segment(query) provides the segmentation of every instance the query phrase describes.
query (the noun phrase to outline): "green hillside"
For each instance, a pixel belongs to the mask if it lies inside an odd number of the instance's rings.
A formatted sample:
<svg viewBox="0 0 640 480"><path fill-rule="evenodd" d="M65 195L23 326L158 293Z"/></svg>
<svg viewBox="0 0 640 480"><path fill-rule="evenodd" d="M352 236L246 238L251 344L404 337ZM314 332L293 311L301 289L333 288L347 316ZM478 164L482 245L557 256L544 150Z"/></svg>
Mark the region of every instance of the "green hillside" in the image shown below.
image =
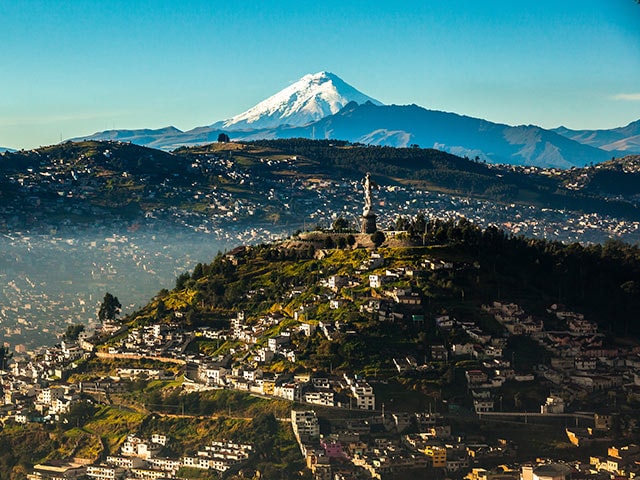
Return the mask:
<svg viewBox="0 0 640 480"><path fill-rule="evenodd" d="M579 313L599 326L600 349L627 349L638 344L640 329L635 314L640 306L640 249L614 241L601 246L568 245L510 236L495 228L482 230L467 221L428 221L419 217L398 219L399 233L386 232L383 244L375 251L362 247L373 243L369 235L331 232L301 233L278 243L236 248L178 277L174 288L160 291L147 306L120 320L130 330L160 324L184 332L215 332L215 336L194 335L183 357L218 362L231 372L235 368L257 369L281 382L304 376L367 378L376 393L376 409L414 413L434 409L443 413L457 429L487 438L502 439L521 444L521 455L561 455L568 445L563 432L542 426L514 428L478 420L473 413L473 398L465 377L491 363L490 354L454 353L454 346L474 345L476 351L488 349L487 337L516 375L528 376L552 364L552 354L526 332L512 331L491 312L491 304L516 305L524 320L550 332L567 330L567 322L553 313L558 308ZM118 451L128 432L149 435L162 430L176 442L166 454L179 456L195 450L205 439L250 442L257 454L243 467L272 479L292 478L305 470L289 424L284 421L295 401L233 389L186 390L184 380L198 375L190 360L174 363L150 354L139 359L93 357L77 361L70 382L90 382L116 375L119 368L163 368L177 375L170 380L131 380L125 390L87 396L66 415L66 423L21 427L8 420L0 435L0 477L18 479L34 462L75 457L97 460ZM542 380L522 382L509 379L494 388L493 398L499 399L501 411L530 412L538 410L555 386ZM610 411L612 398L621 409L616 434L634 435L632 429L622 430L627 418L637 412L638 400L622 391L572 391L571 406L576 411ZM285 335L296 360L279 355L263 363L255 359L258 351L272 339ZM346 408L314 406L326 425L348 416L367 414ZM255 341L245 341L228 327L242 311L244 333L256 332ZM99 353L122 344L126 332L97 343ZM348 389L342 387L335 397L350 407ZM386 277L383 286L370 286L372 275ZM305 323L316 330L306 335L300 328ZM439 324L454 319L449 327ZM443 348L451 353L440 358Z"/></svg>
<svg viewBox="0 0 640 480"><path fill-rule="evenodd" d="M380 251L387 260L385 269L394 266L422 270L422 274L410 282L400 281L397 286L412 287L428 300L419 312L428 316L460 312L478 313L482 305L497 300L522 303L536 314L543 314L552 303L564 304L591 316L607 332L640 334L640 324L623 320L639 305L636 288L640 283L640 250L636 247L611 240L604 245L563 244L508 235L493 227L482 230L467 221L426 221L422 216L414 219L398 219L399 226L406 231L398 247L398 242L388 241ZM326 245L319 233L312 242L306 233L289 241L246 248L241 254L242 260L235 266L221 253L211 264L199 264L194 271L178 277L175 289L159 294L154 301L129 319L134 322L148 322L157 320L157 305L162 300L164 316L169 319L172 311L184 311L186 319L194 324L203 324L232 316L242 309L250 318L278 309L287 315L304 305L310 319L319 320L341 316L363 328L370 324L369 319L359 313L359 307L375 293L367 286L369 271L358 271L368 254L366 250L346 248L329 250L321 260L316 253ZM318 281L333 274L353 276L360 284L339 293L348 296L351 306L330 313L313 306L313 297L328 291L319 286ZM419 265L433 257L462 265L453 271L430 271ZM287 296L293 288L303 292L288 301Z"/></svg>

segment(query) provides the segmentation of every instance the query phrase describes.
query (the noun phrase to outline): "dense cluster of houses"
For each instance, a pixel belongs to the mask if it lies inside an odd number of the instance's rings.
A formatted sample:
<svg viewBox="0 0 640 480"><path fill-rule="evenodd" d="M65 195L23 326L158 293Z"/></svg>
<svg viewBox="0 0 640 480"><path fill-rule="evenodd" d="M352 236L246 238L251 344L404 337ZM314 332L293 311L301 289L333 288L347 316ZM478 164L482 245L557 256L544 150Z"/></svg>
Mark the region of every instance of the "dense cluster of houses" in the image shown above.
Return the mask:
<svg viewBox="0 0 640 480"><path fill-rule="evenodd" d="M549 381L556 394L554 400L541 407L542 413L551 412L559 413L563 408L562 398L572 399L579 395L586 395L590 392L621 388L630 398L640 398L640 378L638 374L640 366L640 350L636 347L607 346L604 341L605 335L599 332L596 323L586 320L582 314L570 311L559 305L554 304L546 311L566 327L561 330L544 330L542 321L527 315L519 305L494 302L493 305L483 307L512 334L527 335L550 353L549 363L536 366L535 376L539 379ZM501 372L494 370L494 379L499 377L519 379L511 376L509 370Z"/></svg>
<svg viewBox="0 0 640 480"><path fill-rule="evenodd" d="M291 420L297 441L315 480L343 480L359 478L392 478L401 472L414 471L416 475L427 475L437 477L444 472L446 477L459 477L466 473L465 480L567 480L579 478L589 480L636 478L640 471L640 447L634 444L607 448L607 456L591 456L589 462L572 462L542 459L522 464L510 462L515 451L513 445L503 440L492 445L482 442L465 441L452 434L451 427L443 422L443 418L437 414L432 413L377 416L358 420L332 421L331 433L326 435L320 433L318 418L313 410L291 410ZM410 424L418 429L418 433L380 436L380 432L399 433ZM473 466L484 461L501 465L492 470Z"/></svg>
<svg viewBox="0 0 640 480"><path fill-rule="evenodd" d="M598 332L597 325L585 319L582 314L569 311L558 305L552 305L548 310L566 329L559 331L546 330L542 319L528 315L519 305L496 302L491 305L486 305L482 308L505 328L506 334L496 337L485 332L473 321L459 321L445 314L435 319L437 327L442 330L454 329L466 333L467 343L453 343L447 348L440 345L431 346L432 359L446 360L457 357L466 356L480 361L480 366L468 369L464 372L468 388L473 398L474 411L479 414L498 411L493 391L503 386L506 381L526 382L541 380L550 382L552 393L545 404L541 406L541 413L564 413L565 401L593 391L621 388L632 398L640 398L640 376L637 371L640 366L639 348L604 347L604 335ZM528 336L550 353L550 362L536 365L534 371L523 372L517 370L512 359L504 358L503 351L510 335ZM399 372L419 370L422 366L411 357L393 359Z"/></svg>
<svg viewBox="0 0 640 480"><path fill-rule="evenodd" d="M591 456L588 463L580 461L569 462L565 461L539 459L535 462L522 465L518 464L503 464L494 469L474 468L465 476L465 480L540 480L544 479L557 480L583 479L588 480L621 479L629 479L636 478L640 473L640 446L633 444L618 447L614 446L607 447L607 456Z"/></svg>
<svg viewBox="0 0 640 480"><path fill-rule="evenodd" d="M29 359L22 359L12 362L7 370L0 372L0 384L2 391L2 402L0 406L0 413L3 419L12 418L18 423L24 424L33 422L40 423L63 421L75 403L79 402L85 394L92 394L102 401L108 402L110 394L126 392L129 388L128 381L141 379L150 380L167 380L175 378L175 374L168 370L157 368L118 368L116 374L102 379L88 382L67 382L68 377L77 369L79 360L89 358L94 355L109 356L109 354L94 351L94 345L83 331L77 340L63 339L60 344L41 349ZM118 328L113 331L117 333L122 330ZM144 350L135 354L144 354Z"/></svg>
<svg viewBox="0 0 640 480"><path fill-rule="evenodd" d="M167 457L162 455L171 440L165 434L154 434L148 439L130 433L123 443L118 455L108 455L103 463L93 463L85 461L65 462L54 462L36 465L28 477L29 480L62 479L84 478L90 480L131 480L135 479L150 480L177 478L178 472L183 466L203 470L212 470L223 473L239 466L247 460L252 452L252 446L222 441L203 442L203 447L192 455L186 455L180 458Z"/></svg>
<svg viewBox="0 0 640 480"><path fill-rule="evenodd" d="M5 418L10 416L20 423L55 421L59 420L80 397L81 386L58 382L63 378L75 367L75 361L89 354L81 349L77 341L62 340L61 344L43 349L37 356L29 360L19 361L14 361L6 371L0 371L0 383L3 393L2 404L0 411Z"/></svg>
<svg viewBox="0 0 640 480"><path fill-rule="evenodd" d="M636 445L626 445L621 447L617 447L613 446L608 448L606 456L594 456L590 457L590 464L594 470L599 471L606 472L610 474L624 478L633 478L640 475L640 446Z"/></svg>
<svg viewBox="0 0 640 480"><path fill-rule="evenodd" d="M19 422L61 420L84 391L103 394L122 391L125 380L174 378L174 374L158 368L120 368L116 377L88 383L70 384L64 382L79 359L96 355L118 358L148 358L176 363L184 374L185 389L228 388L305 404L373 412L373 416L363 420L332 421L332 433L321 436L317 417L312 410L292 410L291 423L306 461L318 480L349 478L349 467L367 470L370 476L378 479L403 470L433 468L454 472L466 472L478 458L505 455L510 447L506 444L489 445L465 443L451 435L451 429L435 414L410 415L397 412L387 413L377 401L372 384L352 373L334 374L275 374L268 366L278 360L297 361L296 338L319 335L332 342L338 335L351 334L348 323L310 320L307 305L302 305L291 318L275 311L249 321L240 311L225 331L202 328L186 331L178 323L149 325L130 330L116 324L103 324L102 332L120 338L109 343L108 351L97 352L90 338L84 334L76 341L65 340L28 361L15 362L2 377L4 397L3 413ZM473 320L460 321L446 314L435 317L435 326L448 338L447 333L455 328L457 341L430 346L431 361L441 362L468 357L477 361L464 372L473 409L479 416L497 411L497 391L506 381L527 382L543 379L555 387L539 410L544 415L561 414L576 391L588 392L623 386L630 396L640 392L640 358L637 350L606 347L596 325L579 314L554 304L548 310L566 330L546 331L543 320L533 317L516 304L495 302L482 308L506 329L500 337L487 333ZM383 255L373 251L357 270L357 275L330 275L318 281L328 289L314 299L334 310L354 301L342 290L367 284L376 293L361 302L360 312L380 322L425 323L421 291L410 286L428 271L471 269L478 267L426 258L419 266L386 268ZM76 466L90 478L160 478L160 470L167 479L183 466L224 472L247 459L251 452L250 446L211 442L196 453L176 460L159 455L168 440L159 436L145 440L130 434L119 455L108 457L105 464ZM503 356L509 335L528 336L551 353L550 363L537 366L534 372L518 372L512 360ZM189 353L188 344L199 337L220 341L233 340L234 346L227 354L216 357ZM428 368L410 355L391 359L400 374ZM628 472L609 458L594 463L594 470ZM228 253L229 261L242 261L243 249ZM491 474L474 468L476 479L491 478ZM401 435L408 425L417 426L417 433ZM287 299L302 294L301 288L292 287ZM389 437L372 433L397 432L396 440ZM623 449L619 459L633 457Z"/></svg>
<svg viewBox="0 0 640 480"><path fill-rule="evenodd" d="M367 410L375 410L375 395L372 386L364 380L350 375L312 376L308 374L291 375L287 374L278 374L247 366L224 367L228 363L228 358L220 358L218 362L199 363L197 370L197 381L211 387L218 388L230 388L262 395L278 397L286 400L333 407L352 408Z"/></svg>
<svg viewBox="0 0 640 480"><path fill-rule="evenodd" d="M291 421L295 435L308 467L314 474L314 480L349 480L357 478L392 478L401 472L414 471L416 475L426 475L436 477L440 475L460 477L466 473L465 480L567 480L579 478L589 480L636 478L640 473L640 447L634 444L609 447L605 456L591 456L589 462L574 462L540 459L522 464L511 462L515 453L514 445L504 440L499 440L492 445L482 441L466 440L454 433L441 415L433 412L409 415L405 413L385 413L367 418L331 419L331 433L322 434L316 413L312 410L295 410L291 411ZM473 466L485 462L501 465L492 470ZM402 433L408 428L418 433Z"/></svg>
<svg viewBox="0 0 640 480"><path fill-rule="evenodd" d="M452 434L451 427L445 423L443 417L436 413L422 413L411 415L407 413L389 413L358 419L331 419L331 433L322 434L316 414L313 410L294 410L290 413L294 432L302 453L316 480L327 480L361 478L392 478L396 474L412 470L421 475L430 470L456 474L467 471L475 459L490 458L504 458L513 453L512 447L504 441L492 446L484 443L473 443L465 442ZM408 427L420 433L403 434Z"/></svg>

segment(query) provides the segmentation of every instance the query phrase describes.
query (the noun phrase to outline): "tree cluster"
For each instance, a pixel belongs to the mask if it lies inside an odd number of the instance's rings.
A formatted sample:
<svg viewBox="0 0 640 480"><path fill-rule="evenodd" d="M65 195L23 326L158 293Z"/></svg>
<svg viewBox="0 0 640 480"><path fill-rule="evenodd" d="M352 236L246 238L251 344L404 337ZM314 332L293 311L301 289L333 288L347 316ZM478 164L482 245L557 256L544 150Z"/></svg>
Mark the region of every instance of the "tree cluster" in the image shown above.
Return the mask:
<svg viewBox="0 0 640 480"><path fill-rule="evenodd" d="M111 293L107 292L104 297L103 301L100 306L98 314L98 319L102 322L115 320L118 315L120 314L122 306L117 297L113 296Z"/></svg>
<svg viewBox="0 0 640 480"><path fill-rule="evenodd" d="M481 265L490 265L492 270L513 283L510 288L519 291L522 296L536 295L540 298L547 298L554 303L566 304L577 311L592 315L602 327L620 334L640 334L640 326L635 314L640 307L640 247L615 240L610 240L604 244L583 245L578 243L568 244L513 235L493 226L483 229L465 219L453 220L426 220L422 214L411 219L399 218L395 226L407 231L416 244L456 246L475 256Z"/></svg>

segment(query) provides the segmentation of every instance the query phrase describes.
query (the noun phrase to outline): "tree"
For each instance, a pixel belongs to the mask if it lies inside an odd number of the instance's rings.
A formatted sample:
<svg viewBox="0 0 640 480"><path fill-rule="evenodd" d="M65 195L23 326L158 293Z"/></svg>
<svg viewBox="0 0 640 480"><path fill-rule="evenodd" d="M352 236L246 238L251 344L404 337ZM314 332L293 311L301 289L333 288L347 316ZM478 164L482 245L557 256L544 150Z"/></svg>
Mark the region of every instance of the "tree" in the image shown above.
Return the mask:
<svg viewBox="0 0 640 480"><path fill-rule="evenodd" d="M107 292L100 307L98 314L98 319L102 322L113 320L118 316L121 310L122 306L118 299L118 298Z"/></svg>
<svg viewBox="0 0 640 480"><path fill-rule="evenodd" d="M217 138L217 141L220 143L226 143L230 141L230 140L229 136L225 133L220 133Z"/></svg>
<svg viewBox="0 0 640 480"><path fill-rule="evenodd" d="M192 309L187 312L185 319L186 324L190 326L192 326L196 324L198 320L197 317L197 313L193 310Z"/></svg>
<svg viewBox="0 0 640 480"><path fill-rule="evenodd" d="M265 459L273 456L274 440L279 428L278 422L273 414L260 413L251 421L251 430L255 439L255 451L257 455Z"/></svg>
<svg viewBox="0 0 640 480"><path fill-rule="evenodd" d="M187 283L191 278L190 274L187 272L185 272L181 274L176 278L176 290L182 290L186 288L187 284Z"/></svg>
<svg viewBox="0 0 640 480"><path fill-rule="evenodd" d="M197 280L203 277L205 273L204 272L204 267L202 263L198 263L195 267L193 272L192 277L193 280Z"/></svg>
<svg viewBox="0 0 640 480"><path fill-rule="evenodd" d="M627 306L627 311L624 317L624 331L625 335L628 335L629 323L629 319L633 314L633 300L637 297L640 292L640 288L637 282L630 280L632 281L627 281L620 285L621 290L628 296L625 303Z"/></svg>
<svg viewBox="0 0 640 480"><path fill-rule="evenodd" d="M383 244L386 238L383 232L379 230L378 230L372 234L371 235L371 240L374 244L377 248L378 247Z"/></svg>
<svg viewBox="0 0 640 480"><path fill-rule="evenodd" d="M636 295L640 292L640 288L637 283L638 282L632 281L627 281L620 285L621 290L630 296Z"/></svg>
<svg viewBox="0 0 640 480"><path fill-rule="evenodd" d="M88 420L93 417L96 411L96 407L88 401L84 400L79 402L75 403L70 407L69 412L65 416L66 421L71 425L79 427L83 425Z"/></svg>
<svg viewBox="0 0 640 480"><path fill-rule="evenodd" d="M156 320L161 320L167 315L168 311L168 310L165 303L161 298L158 302L156 310Z"/></svg>
<svg viewBox="0 0 640 480"><path fill-rule="evenodd" d="M349 226L347 221L344 217L340 216L333 223L332 228L333 230L338 232L346 230Z"/></svg>
<svg viewBox="0 0 640 480"><path fill-rule="evenodd" d="M76 325L69 325L66 330L64 337L69 340L77 340L79 336L85 329L84 325L78 324L74 324Z"/></svg>
<svg viewBox="0 0 640 480"><path fill-rule="evenodd" d="M409 230L411 223L407 218L401 216L396 219L395 226L395 230L398 231L405 231Z"/></svg>
<svg viewBox="0 0 640 480"><path fill-rule="evenodd" d="M347 243L350 247L353 247L355 245L356 241L355 236L351 234L349 234L346 239Z"/></svg>
<svg viewBox="0 0 640 480"><path fill-rule="evenodd" d="M8 361L11 359L12 355L9 351L9 347L0 347L0 370L4 370L6 369L8 365Z"/></svg>
<svg viewBox="0 0 640 480"><path fill-rule="evenodd" d="M335 244L331 236L326 236L324 240L323 245L325 249L330 249L335 248Z"/></svg>

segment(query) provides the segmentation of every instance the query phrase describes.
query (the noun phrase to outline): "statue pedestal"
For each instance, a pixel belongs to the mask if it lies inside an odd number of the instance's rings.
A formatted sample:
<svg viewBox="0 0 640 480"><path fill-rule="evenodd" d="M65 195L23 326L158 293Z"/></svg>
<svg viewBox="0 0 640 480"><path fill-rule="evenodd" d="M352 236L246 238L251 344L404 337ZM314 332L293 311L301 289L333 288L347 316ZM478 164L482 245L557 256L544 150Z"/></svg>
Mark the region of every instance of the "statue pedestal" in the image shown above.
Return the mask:
<svg viewBox="0 0 640 480"><path fill-rule="evenodd" d="M365 233L369 234L373 233L377 230L376 221L376 214L370 213L362 217L361 229L361 233Z"/></svg>

